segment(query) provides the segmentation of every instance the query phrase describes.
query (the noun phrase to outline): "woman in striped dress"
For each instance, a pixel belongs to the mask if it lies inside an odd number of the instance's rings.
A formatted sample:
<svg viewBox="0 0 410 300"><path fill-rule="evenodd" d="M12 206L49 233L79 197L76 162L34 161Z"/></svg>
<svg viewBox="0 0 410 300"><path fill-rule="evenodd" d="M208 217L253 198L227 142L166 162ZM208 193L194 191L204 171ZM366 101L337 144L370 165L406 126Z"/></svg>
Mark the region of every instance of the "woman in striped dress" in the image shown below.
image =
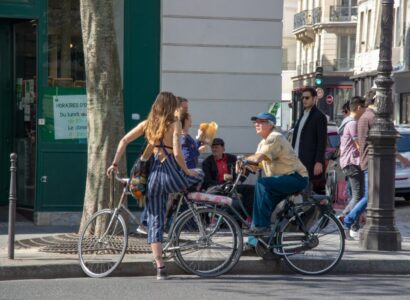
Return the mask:
<svg viewBox="0 0 410 300"><path fill-rule="evenodd" d="M162 257L162 249L163 233L165 217L165 206L168 198L168 194L182 191L193 185L202 181L204 176L202 170L198 169L188 169L180 146L181 124L174 115L178 105L178 102L175 96L169 92L161 92L157 97L152 107L147 119L140 123L123 137L119 143L112 165L108 168L107 173L110 176L113 171L117 172L117 165L128 144L143 135L151 145L154 145L153 156L150 172L148 179L147 193L148 229L148 241L151 245L152 252L157 266L157 279L167 279L167 274Z"/></svg>

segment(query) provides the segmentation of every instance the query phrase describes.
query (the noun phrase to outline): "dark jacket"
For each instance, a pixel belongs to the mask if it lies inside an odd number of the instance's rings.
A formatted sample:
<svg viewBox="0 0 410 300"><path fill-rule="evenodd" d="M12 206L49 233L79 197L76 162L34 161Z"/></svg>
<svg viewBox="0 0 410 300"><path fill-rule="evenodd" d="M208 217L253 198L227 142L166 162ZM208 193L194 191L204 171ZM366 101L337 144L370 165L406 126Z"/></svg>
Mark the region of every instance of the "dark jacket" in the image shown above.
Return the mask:
<svg viewBox="0 0 410 300"><path fill-rule="evenodd" d="M213 155L210 155L204 160L202 164L202 168L205 174L205 175L204 181L202 186L205 190L209 187L217 184L217 179L218 171L216 163ZM235 178L235 167L236 161L237 159L235 155L225 153L223 154L227 156L227 161L228 169Z"/></svg>
<svg viewBox="0 0 410 300"><path fill-rule="evenodd" d="M327 120L325 115L315 106L313 106L301 132L299 148L299 153L296 153L308 171L310 180L314 179L313 172L314 166L316 162L322 163L323 168L323 172L320 177L324 178L325 172L325 154L327 142ZM295 146L296 139L299 126L302 116L301 116L297 122L293 132L292 143L293 149Z"/></svg>

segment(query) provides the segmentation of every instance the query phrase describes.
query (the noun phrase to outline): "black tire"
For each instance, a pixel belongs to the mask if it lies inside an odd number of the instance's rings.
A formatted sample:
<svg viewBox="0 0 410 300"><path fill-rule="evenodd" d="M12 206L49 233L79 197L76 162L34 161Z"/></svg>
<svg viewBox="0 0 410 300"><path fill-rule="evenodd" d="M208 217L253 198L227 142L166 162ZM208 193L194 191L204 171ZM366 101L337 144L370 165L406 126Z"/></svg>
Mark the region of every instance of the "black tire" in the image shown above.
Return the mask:
<svg viewBox="0 0 410 300"><path fill-rule="evenodd" d="M325 213L310 226L309 231L309 237L302 231L295 221L295 217L291 218L284 226L278 237L278 243L282 246L280 250L287 265L295 272L306 275L317 275L324 274L332 270L340 261L344 253L345 241L343 228L337 218L332 214Z"/></svg>
<svg viewBox="0 0 410 300"><path fill-rule="evenodd" d="M181 265L184 270L202 277L215 277L223 274L227 272L236 265L241 255L243 247L243 239L242 232L237 222L225 211L213 208L201 208L196 211L198 219L193 212L182 216L176 221L175 228L175 239L174 243L176 260ZM202 234L201 227L204 229L205 235Z"/></svg>
<svg viewBox="0 0 410 300"><path fill-rule="evenodd" d="M127 248L128 238L126 225L122 216L118 213L113 218L113 210L107 209L96 212L85 225L81 232L78 245L78 252L81 268L87 275L94 278L98 278L107 276L113 272L121 262L125 254ZM106 224L110 222L112 220L111 224L108 229L102 230L101 224Z"/></svg>

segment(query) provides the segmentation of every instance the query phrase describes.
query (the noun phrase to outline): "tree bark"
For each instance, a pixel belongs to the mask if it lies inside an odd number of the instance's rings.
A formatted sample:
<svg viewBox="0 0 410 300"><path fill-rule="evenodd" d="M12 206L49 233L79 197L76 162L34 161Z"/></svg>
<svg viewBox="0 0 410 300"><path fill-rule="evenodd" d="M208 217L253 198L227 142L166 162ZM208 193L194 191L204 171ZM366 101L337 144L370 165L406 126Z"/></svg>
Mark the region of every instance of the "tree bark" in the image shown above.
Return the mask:
<svg viewBox="0 0 410 300"><path fill-rule="evenodd" d="M80 0L80 6L86 76L87 94L88 130L88 150L86 186L83 212L80 226L80 230L92 214L101 209L113 207L119 199L119 190L116 194L114 203L110 202L110 195L109 180L105 174L107 168L111 165L119 140L124 134L124 120L122 86L121 82L119 58L117 48L114 26L113 0ZM125 170L125 158L120 163L120 170Z"/></svg>

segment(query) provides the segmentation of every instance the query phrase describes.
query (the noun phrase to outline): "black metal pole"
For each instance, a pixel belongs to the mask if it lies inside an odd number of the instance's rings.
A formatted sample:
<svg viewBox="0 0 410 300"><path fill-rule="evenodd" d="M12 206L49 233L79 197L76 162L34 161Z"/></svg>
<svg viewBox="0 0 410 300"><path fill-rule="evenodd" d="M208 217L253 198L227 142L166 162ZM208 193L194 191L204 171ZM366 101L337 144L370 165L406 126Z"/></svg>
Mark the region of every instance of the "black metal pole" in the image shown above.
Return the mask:
<svg viewBox="0 0 410 300"><path fill-rule="evenodd" d="M14 251L15 231L15 227L16 205L16 170L17 154L13 153L10 156L11 165L10 170L10 179L9 202L9 215L8 238L8 259L14 259Z"/></svg>
<svg viewBox="0 0 410 300"><path fill-rule="evenodd" d="M393 108L392 95L392 89L393 81L391 77L392 67L392 45L394 14L393 12L394 0L382 0L381 32L380 37L380 47L378 73L376 80L375 122L369 133L369 164L368 169L369 173L369 199L367 209L367 220L360 243L363 248L373 250L383 250L392 251L401 249L401 238L400 233L396 227L394 219L395 167L396 141L399 136L394 127L392 119Z"/></svg>

